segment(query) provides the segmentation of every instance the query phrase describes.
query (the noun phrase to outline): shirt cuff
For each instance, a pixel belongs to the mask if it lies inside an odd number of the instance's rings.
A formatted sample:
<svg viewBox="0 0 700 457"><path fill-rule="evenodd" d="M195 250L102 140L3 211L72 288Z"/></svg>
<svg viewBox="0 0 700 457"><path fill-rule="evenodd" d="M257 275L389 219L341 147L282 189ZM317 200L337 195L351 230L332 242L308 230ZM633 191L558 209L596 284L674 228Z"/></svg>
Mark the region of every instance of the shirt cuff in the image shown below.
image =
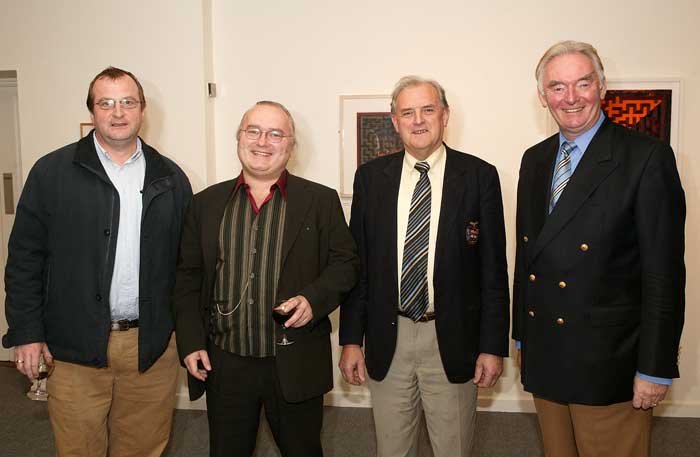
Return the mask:
<svg viewBox="0 0 700 457"><path fill-rule="evenodd" d="M522 349L521 348L521 341L517 340L515 340L515 348L518 350Z"/></svg>
<svg viewBox="0 0 700 457"><path fill-rule="evenodd" d="M663 378L646 375L639 372L635 374L641 379L662 385L671 385L673 380L668 378Z"/></svg>

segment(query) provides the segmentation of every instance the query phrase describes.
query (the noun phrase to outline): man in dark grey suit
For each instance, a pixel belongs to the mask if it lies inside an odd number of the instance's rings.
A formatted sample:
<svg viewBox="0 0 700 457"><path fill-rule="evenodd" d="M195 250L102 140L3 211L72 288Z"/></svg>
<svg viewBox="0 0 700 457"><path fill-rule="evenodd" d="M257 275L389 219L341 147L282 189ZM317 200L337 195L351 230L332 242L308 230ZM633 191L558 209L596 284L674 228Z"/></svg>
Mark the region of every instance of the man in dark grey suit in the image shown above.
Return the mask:
<svg viewBox="0 0 700 457"><path fill-rule="evenodd" d="M360 167L355 176L350 227L360 252L362 271L360 283L341 307L340 342L343 346L340 367L346 382L359 385L366 380L365 365L369 374L379 457L415 456L417 431L421 408L425 411L431 443L436 457L470 456L474 426L477 387L492 387L502 373L502 357L508 353L508 291L502 199L497 171L493 166L473 156L456 151L443 144L443 134L449 120L449 108L443 88L435 81L407 76L398 82L392 96L392 121L403 142L406 151L376 159ZM367 351L362 352L363 339Z"/></svg>
<svg viewBox="0 0 700 457"><path fill-rule="evenodd" d="M561 132L528 149L523 156L518 189L516 271L514 285L513 336L522 348L522 381L526 390L533 393L548 457L641 457L649 455L652 410L665 396L672 378L678 377L678 346L683 325L685 277L684 256L685 201L672 150L668 145L613 123L600 111L606 88L603 66L595 49L587 43L569 41L556 44L543 55L536 71L540 102L549 109Z"/></svg>

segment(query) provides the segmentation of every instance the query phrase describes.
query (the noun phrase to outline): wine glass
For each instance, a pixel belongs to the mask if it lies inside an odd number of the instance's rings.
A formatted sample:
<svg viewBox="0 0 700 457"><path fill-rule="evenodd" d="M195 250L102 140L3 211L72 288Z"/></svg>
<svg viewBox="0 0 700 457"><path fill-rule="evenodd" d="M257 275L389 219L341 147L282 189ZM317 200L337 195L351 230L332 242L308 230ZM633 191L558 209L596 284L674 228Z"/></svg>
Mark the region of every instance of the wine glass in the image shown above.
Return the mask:
<svg viewBox="0 0 700 457"><path fill-rule="evenodd" d="M53 364L51 365L47 364L42 354L40 355L38 369L38 377L33 382L32 387L26 396L32 400L41 401L48 401L48 393L46 390L46 380L53 370Z"/></svg>
<svg viewBox="0 0 700 457"><path fill-rule="evenodd" d="M287 337L286 332L286 328L284 325L288 319L293 315L292 311L288 312L280 306L287 300L283 299L277 301L276 306L272 309L273 313L272 314L275 321L278 324L282 327L282 332L281 339L275 343L280 346L288 346L295 343Z"/></svg>

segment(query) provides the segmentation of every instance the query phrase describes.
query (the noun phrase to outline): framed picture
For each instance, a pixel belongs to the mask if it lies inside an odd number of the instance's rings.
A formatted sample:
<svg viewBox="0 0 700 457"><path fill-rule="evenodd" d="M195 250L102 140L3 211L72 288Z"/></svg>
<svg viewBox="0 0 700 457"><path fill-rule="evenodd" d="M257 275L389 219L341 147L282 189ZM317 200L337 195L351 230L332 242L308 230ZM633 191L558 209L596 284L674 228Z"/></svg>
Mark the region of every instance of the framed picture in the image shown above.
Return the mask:
<svg viewBox="0 0 700 457"><path fill-rule="evenodd" d="M340 139L341 173L341 196L348 197L352 196L352 189L354 174L358 166L377 157L398 152L403 149L403 145L391 122L390 107L391 97L387 95L354 95L350 96L340 96Z"/></svg>
<svg viewBox="0 0 700 457"><path fill-rule="evenodd" d="M613 121L632 129L648 135L653 136L670 145L678 157L679 119L681 91L681 81L674 79L608 79L607 84L606 98L601 102L601 107L607 116ZM558 129L553 119L549 116L550 133L555 133Z"/></svg>
<svg viewBox="0 0 700 457"><path fill-rule="evenodd" d="M89 134L93 127L93 123L80 123L80 138L82 138Z"/></svg>

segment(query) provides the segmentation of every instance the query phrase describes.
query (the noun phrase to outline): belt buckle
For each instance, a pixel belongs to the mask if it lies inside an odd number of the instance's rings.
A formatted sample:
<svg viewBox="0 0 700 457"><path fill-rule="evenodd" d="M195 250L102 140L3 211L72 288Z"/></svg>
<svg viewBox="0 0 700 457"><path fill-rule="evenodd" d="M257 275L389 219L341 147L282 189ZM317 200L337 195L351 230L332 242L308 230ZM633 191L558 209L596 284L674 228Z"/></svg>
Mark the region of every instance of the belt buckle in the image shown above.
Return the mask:
<svg viewBox="0 0 700 457"><path fill-rule="evenodd" d="M112 321L111 326L111 330L114 331L124 331L129 330L130 326L130 321L126 319L116 321Z"/></svg>

